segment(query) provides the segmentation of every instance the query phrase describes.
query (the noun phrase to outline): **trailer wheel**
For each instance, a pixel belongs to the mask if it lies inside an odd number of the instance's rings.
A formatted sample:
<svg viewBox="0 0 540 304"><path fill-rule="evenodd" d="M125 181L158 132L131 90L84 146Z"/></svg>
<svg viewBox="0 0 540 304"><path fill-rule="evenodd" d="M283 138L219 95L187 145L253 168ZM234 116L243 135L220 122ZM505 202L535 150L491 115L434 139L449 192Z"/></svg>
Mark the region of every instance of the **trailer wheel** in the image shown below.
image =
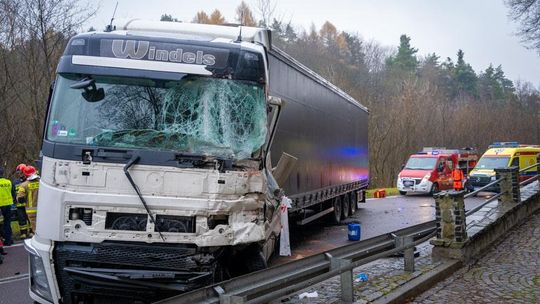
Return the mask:
<svg viewBox="0 0 540 304"><path fill-rule="evenodd" d="M356 192L354 191L349 193L349 198L351 203L350 204L350 214L351 216L355 214L357 210L357 201Z"/></svg>
<svg viewBox="0 0 540 304"><path fill-rule="evenodd" d="M350 199L348 194L344 194L343 196L342 194L342 219L344 219L348 218L351 214L350 209L351 211L351 206Z"/></svg>
<svg viewBox="0 0 540 304"><path fill-rule="evenodd" d="M263 253L259 250L256 251L252 251L248 256L245 262L248 273L265 269L267 268L267 264Z"/></svg>
<svg viewBox="0 0 540 304"><path fill-rule="evenodd" d="M341 211L342 207L341 197L339 196L338 196L333 199L333 206L334 210L332 219L334 223L335 224L339 224L341 220L342 210Z"/></svg>

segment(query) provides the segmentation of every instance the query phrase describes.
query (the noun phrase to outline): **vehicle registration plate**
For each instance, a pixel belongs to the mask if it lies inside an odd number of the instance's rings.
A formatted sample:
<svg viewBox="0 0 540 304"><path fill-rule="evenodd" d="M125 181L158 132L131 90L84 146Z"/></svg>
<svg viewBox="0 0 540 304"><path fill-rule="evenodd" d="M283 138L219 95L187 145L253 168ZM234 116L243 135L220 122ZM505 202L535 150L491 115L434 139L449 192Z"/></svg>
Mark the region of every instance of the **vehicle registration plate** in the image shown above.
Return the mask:
<svg viewBox="0 0 540 304"><path fill-rule="evenodd" d="M414 185L414 181L404 181L403 184L404 186L409 187L413 186Z"/></svg>

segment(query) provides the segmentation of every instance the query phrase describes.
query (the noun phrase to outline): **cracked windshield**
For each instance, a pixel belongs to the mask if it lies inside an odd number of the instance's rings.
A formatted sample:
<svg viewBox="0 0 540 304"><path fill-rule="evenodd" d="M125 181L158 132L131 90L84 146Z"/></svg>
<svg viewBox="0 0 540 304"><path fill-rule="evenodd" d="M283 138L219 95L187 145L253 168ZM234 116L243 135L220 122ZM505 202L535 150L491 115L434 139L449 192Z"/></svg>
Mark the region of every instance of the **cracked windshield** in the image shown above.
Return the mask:
<svg viewBox="0 0 540 304"><path fill-rule="evenodd" d="M170 81L117 77L93 76L97 89L103 88L105 95L103 100L95 102L87 102L82 95L83 89L74 89L69 87L84 78L79 75L60 75L57 81L47 133L48 139L56 142L81 144L94 146L122 148L152 148L158 150L169 150L239 159L250 158L252 154L260 149L266 138L266 109L263 86L252 82L194 76L189 75L178 81Z"/></svg>

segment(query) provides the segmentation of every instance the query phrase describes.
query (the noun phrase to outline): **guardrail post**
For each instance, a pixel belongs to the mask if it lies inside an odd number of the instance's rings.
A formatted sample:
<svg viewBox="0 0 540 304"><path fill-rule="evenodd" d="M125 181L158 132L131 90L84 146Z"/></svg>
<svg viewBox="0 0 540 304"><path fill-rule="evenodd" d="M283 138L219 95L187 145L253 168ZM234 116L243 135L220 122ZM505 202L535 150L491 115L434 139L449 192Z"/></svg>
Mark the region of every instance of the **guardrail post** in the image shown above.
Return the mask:
<svg viewBox="0 0 540 304"><path fill-rule="evenodd" d="M404 239L404 245L406 246L410 246L408 245L412 246L404 250L404 270L408 272L414 272L415 270L414 251L414 247L413 245L414 241L412 236L405 236Z"/></svg>
<svg viewBox="0 0 540 304"><path fill-rule="evenodd" d="M504 178L500 183L500 191L502 194L499 198L499 202L506 203L519 203L520 201L519 173L519 167L511 167L509 168L503 168L495 169L496 175L496 179Z"/></svg>
<svg viewBox="0 0 540 304"><path fill-rule="evenodd" d="M244 297L240 296L224 294L222 294L219 296L220 300L220 304L244 304L245 302L245 301Z"/></svg>
<svg viewBox="0 0 540 304"><path fill-rule="evenodd" d="M341 299L343 303L354 303L353 275L353 270L352 269L345 271L340 274L341 292ZM329 255L326 256L330 259L330 268L331 270L347 266L347 265L352 264L350 260L335 258Z"/></svg>
<svg viewBox="0 0 540 304"><path fill-rule="evenodd" d="M411 247L403 250L404 262L404 270L408 272L414 272L415 270L414 251L414 245L413 247L414 240L412 236L402 236L400 237L396 237L395 240L395 244L396 248L405 247L410 245Z"/></svg>
<svg viewBox="0 0 540 304"><path fill-rule="evenodd" d="M434 195L436 203L436 216L437 234L436 239L431 241L431 244L438 246L445 246L460 247L467 240L465 208L464 199L465 191L454 191L448 192L444 191Z"/></svg>

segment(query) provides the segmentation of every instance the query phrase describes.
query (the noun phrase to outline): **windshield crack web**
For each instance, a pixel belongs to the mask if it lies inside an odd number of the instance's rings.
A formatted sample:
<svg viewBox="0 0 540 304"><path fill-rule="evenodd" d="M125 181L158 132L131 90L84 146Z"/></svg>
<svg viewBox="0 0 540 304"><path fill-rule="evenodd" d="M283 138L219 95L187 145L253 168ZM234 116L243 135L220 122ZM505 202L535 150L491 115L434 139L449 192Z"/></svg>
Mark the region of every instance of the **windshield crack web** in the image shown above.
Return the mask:
<svg viewBox="0 0 540 304"><path fill-rule="evenodd" d="M142 145L146 146L150 144L164 148L174 148L193 153L241 159L248 158L261 147L266 138L266 112L262 87L231 80L207 78L188 78L170 88L158 98L159 102L153 107L148 105L136 104L141 111L128 111L121 114L116 111L115 117L120 115L134 118L135 113L144 113L138 116L137 122L127 119L121 119L125 132L111 134L100 138L111 141L115 146ZM129 103L130 98L114 98L124 103ZM154 117L148 118L148 113L152 113ZM138 95L136 100L141 100L139 91ZM143 98L149 101L153 99Z"/></svg>
<svg viewBox="0 0 540 304"><path fill-rule="evenodd" d="M192 152L223 156L228 156L240 159L247 158L262 146L266 137L266 116L262 88L229 80L206 78L200 78L195 80L187 80L181 84L170 89L164 96L162 115L158 119L159 127L168 133L178 133L186 135L188 139L188 145Z"/></svg>

